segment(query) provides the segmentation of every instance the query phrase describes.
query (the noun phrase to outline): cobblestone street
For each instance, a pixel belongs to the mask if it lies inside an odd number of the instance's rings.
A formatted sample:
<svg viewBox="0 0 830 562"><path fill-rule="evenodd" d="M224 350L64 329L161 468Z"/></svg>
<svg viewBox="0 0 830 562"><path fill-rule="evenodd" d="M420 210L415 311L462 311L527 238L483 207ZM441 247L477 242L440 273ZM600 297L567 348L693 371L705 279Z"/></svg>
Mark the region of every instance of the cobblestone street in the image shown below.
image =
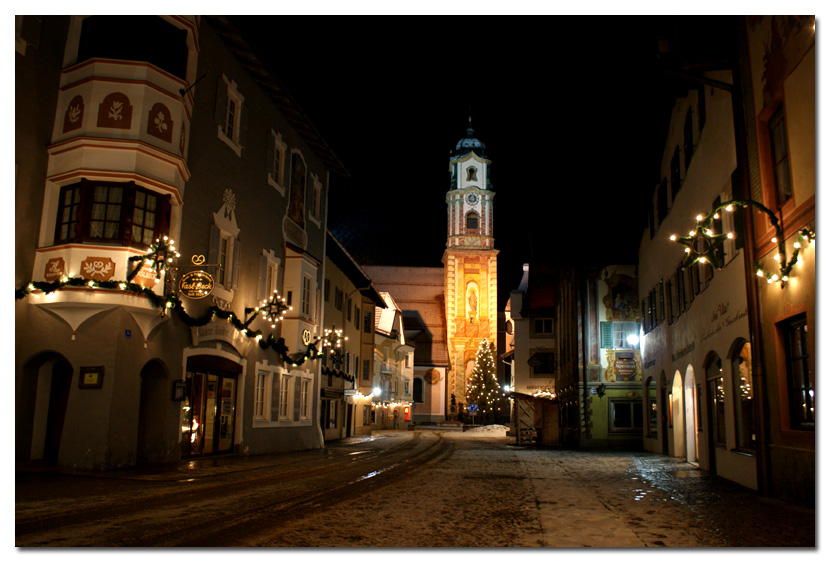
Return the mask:
<svg viewBox="0 0 830 562"><path fill-rule="evenodd" d="M446 431L376 432L374 436L331 444L326 450L257 457L232 457L199 460L166 470L132 470L88 476L51 473L18 472L16 491L17 546L180 546L399 547L806 547L815 546L815 512L767 498L706 473L683 461L650 453L613 451L575 451L518 447L502 433ZM374 455L376 465L361 465L359 459Z"/></svg>

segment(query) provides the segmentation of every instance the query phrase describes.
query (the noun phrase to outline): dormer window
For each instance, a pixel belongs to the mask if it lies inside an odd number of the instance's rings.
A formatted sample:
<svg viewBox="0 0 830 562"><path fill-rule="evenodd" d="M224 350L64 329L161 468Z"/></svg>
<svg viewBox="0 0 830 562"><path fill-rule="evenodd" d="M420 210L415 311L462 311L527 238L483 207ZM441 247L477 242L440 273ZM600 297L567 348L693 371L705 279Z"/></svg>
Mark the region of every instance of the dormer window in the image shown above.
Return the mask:
<svg viewBox="0 0 830 562"><path fill-rule="evenodd" d="M477 178L477 170L475 167L471 166L467 168L467 180L468 182L473 181L478 181Z"/></svg>

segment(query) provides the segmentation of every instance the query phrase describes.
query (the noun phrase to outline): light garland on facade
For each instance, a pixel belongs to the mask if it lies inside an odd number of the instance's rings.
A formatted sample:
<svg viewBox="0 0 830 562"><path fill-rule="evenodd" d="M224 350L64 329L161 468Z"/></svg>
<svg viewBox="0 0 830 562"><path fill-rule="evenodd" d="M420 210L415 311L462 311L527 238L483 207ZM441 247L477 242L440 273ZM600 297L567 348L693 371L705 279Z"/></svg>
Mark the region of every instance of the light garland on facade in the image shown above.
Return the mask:
<svg viewBox="0 0 830 562"><path fill-rule="evenodd" d="M322 340L322 344L323 350L322 354L327 356L332 365L336 367L343 364L345 357L345 353L343 350L343 343L349 339L343 336L343 329L337 329L333 324L332 327L324 330L324 334Z"/></svg>
<svg viewBox="0 0 830 562"><path fill-rule="evenodd" d="M156 280L160 279L162 273L168 273L173 267L173 261L181 256L175 249L174 241L166 235L161 235L151 246L151 251L144 255L128 257L128 262L138 262L134 268L128 272L127 278L127 282L131 281L145 265L149 266L155 273Z"/></svg>
<svg viewBox="0 0 830 562"><path fill-rule="evenodd" d="M114 280L100 281L63 275L56 282L28 282L22 288L15 291L15 299L19 300L34 292L48 294L66 287L85 289L113 289L146 297L155 306L161 309L161 317L166 316L167 312L176 312L184 324L191 328L205 326L215 318L225 321L250 338L255 339L261 349L272 348L283 361L293 367L300 367L307 361L317 359L324 354L318 350L319 338L307 345L305 351L290 354L283 338L277 338L271 333L266 339L261 330L252 330L248 327L262 312L262 308L246 308L245 312L248 316L243 323L233 312L223 310L216 306L210 307L203 316L197 318L189 315L185 310L182 302L175 293L160 296L148 288L131 282ZM172 251L172 241L169 246L159 252L158 248L149 254L158 253L159 259L155 263L167 270L171 267L170 254L163 262L160 258L163 253ZM276 293L268 303L269 312L279 311L284 301ZM136 256L136 261L148 256Z"/></svg>
<svg viewBox="0 0 830 562"><path fill-rule="evenodd" d="M788 261L783 230L778 219L772 211L761 204L751 200L732 200L715 207L707 216L698 215L696 228L686 236L671 235L669 239L685 246L686 257L682 263L682 268L687 268L699 261L703 263L710 262L715 269L721 269L723 264L717 251L726 239L734 239L734 233L725 233L715 234L711 227L713 220L719 219L721 209L731 213L736 207L752 206L765 213L775 230L776 235L771 241L778 244L778 253L772 258L778 262L778 273L767 272L757 261L754 265L757 276L767 279L768 283L780 282L784 289L794 266L802 261L800 254L803 244L815 245L815 232L807 228L802 229L798 234L799 240L795 243L792 257Z"/></svg>
<svg viewBox="0 0 830 562"><path fill-rule="evenodd" d="M280 296L278 292L274 290L270 299L263 300L260 306L252 309L246 308L246 314L253 313L255 317L261 314L262 318L270 324L271 328L275 328L277 323L283 320L284 315L294 308L286 304L286 299ZM249 323L255 318L251 318L247 323Z"/></svg>

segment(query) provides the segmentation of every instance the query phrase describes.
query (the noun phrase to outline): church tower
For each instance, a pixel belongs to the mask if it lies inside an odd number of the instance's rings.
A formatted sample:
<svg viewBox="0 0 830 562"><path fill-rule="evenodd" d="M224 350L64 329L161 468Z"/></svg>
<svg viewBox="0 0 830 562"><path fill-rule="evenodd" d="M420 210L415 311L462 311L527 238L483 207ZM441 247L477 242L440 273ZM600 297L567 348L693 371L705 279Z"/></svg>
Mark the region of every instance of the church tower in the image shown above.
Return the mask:
<svg viewBox="0 0 830 562"><path fill-rule="evenodd" d="M450 362L447 385L447 411L452 415L460 411L451 404L453 394L457 404L466 403L466 382L473 369L476 353L483 337L495 344L497 340L497 251L494 247L493 226L493 193L490 178L491 162L486 157L484 144L476 138L471 126L452 152L449 163L450 189L446 195L447 209L447 248L443 256L448 347Z"/></svg>

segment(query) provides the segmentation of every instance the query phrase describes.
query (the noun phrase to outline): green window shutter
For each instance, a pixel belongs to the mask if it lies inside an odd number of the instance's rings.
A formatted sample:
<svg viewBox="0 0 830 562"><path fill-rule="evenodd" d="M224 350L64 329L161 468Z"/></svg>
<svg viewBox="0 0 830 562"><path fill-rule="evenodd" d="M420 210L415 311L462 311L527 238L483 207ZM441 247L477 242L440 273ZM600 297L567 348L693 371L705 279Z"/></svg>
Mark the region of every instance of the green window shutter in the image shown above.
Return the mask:
<svg viewBox="0 0 830 562"><path fill-rule="evenodd" d="M613 348L613 337L612 322L600 322L601 344L601 349L608 349Z"/></svg>

